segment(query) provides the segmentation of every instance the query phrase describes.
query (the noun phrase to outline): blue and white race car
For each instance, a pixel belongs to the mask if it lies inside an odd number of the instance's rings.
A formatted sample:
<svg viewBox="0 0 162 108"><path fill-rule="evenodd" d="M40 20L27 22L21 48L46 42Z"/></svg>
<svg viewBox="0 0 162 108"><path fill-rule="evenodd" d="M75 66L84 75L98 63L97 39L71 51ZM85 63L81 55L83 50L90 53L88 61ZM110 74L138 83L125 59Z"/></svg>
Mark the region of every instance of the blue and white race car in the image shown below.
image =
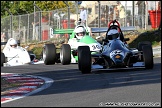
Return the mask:
<svg viewBox="0 0 162 108"><path fill-rule="evenodd" d="M92 70L110 70L134 68L141 68L152 69L154 65L153 58L152 44L148 41L139 42L137 48L129 48L127 44L125 43L130 39L128 38L124 38L123 34L120 28L120 24L115 20L111 22L109 22L113 24L111 26L109 23L109 27L107 31L105 39L103 39L103 47L101 51L100 49L100 53L91 55L91 51L89 47L87 46L79 46L78 49L78 67L80 71L84 74L87 73L91 73ZM118 23L117 24L117 25L114 24Z"/></svg>

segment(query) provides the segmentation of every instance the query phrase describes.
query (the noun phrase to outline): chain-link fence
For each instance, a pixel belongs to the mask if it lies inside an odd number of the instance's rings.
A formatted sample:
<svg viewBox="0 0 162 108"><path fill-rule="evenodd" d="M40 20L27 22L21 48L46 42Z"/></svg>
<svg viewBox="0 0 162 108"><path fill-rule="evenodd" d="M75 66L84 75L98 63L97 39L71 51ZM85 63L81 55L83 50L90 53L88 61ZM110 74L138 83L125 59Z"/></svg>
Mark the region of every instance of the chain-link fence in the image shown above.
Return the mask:
<svg viewBox="0 0 162 108"><path fill-rule="evenodd" d="M21 15L11 15L1 19L1 41L3 41L2 36L2 32L5 32L6 40L12 37L22 42L27 43L45 41L50 39L59 37L61 35L55 34L56 35L50 34L50 28L57 29L61 29L74 28L76 22L79 18L79 10L77 6L73 4L73 6L61 9L59 9L51 11L36 11L35 14L33 13ZM114 10L115 5L100 5L96 3L90 7L85 7L88 13L87 24L90 27L107 27L109 21L110 21L114 19L120 20L118 15ZM125 6L126 15L124 24L123 26L127 27L132 26L136 26L143 29L144 28L146 29L151 23L150 24L150 19L149 15L148 10L147 8L143 8L144 10L139 15L139 7L143 7L142 5L138 6L134 4L134 6ZM34 21L39 23L40 24L35 24L33 23Z"/></svg>

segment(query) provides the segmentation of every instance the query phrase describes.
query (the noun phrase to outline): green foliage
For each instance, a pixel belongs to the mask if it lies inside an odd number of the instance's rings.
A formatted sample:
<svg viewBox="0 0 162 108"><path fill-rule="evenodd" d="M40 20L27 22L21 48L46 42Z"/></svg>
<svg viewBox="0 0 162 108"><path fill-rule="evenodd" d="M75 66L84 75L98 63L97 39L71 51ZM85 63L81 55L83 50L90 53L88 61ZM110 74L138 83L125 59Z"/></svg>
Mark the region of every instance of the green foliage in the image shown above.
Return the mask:
<svg viewBox="0 0 162 108"><path fill-rule="evenodd" d="M34 11L34 1L1 1L1 18L8 16L9 16L9 13L4 9L8 9L8 11L10 11L13 15L17 15L20 14L20 15L29 13L33 13ZM35 4L43 11L49 11L57 9L66 8L63 10L67 11L66 4L62 1L36 1ZM68 2L68 5L70 6L74 5L70 2ZM40 11L37 9L36 7L36 11ZM73 11L75 11L74 8Z"/></svg>
<svg viewBox="0 0 162 108"><path fill-rule="evenodd" d="M34 47L32 50L34 54L35 54L37 59L40 59L42 55L43 48L41 47Z"/></svg>
<svg viewBox="0 0 162 108"><path fill-rule="evenodd" d="M152 31L154 30L150 31L148 31L144 32L139 35L138 36L138 37L128 45L131 47L137 47L138 43L142 41L149 41L153 44L151 45L154 46L158 45L159 42L161 42L161 31L156 30Z"/></svg>
<svg viewBox="0 0 162 108"><path fill-rule="evenodd" d="M1 17L4 17L9 15L9 13L4 9L6 8L10 8L10 2L6 1L1 1Z"/></svg>

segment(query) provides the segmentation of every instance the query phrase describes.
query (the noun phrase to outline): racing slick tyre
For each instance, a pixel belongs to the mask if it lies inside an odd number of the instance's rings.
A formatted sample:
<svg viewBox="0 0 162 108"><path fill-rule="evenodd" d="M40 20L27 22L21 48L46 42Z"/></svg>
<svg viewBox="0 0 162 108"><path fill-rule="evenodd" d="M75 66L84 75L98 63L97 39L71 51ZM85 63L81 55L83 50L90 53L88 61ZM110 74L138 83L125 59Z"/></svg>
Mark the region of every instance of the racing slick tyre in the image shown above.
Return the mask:
<svg viewBox="0 0 162 108"><path fill-rule="evenodd" d="M152 69L154 65L153 60L153 55L152 46L150 45L144 45L143 47L142 45L143 57L145 65L145 68L148 69Z"/></svg>
<svg viewBox="0 0 162 108"><path fill-rule="evenodd" d="M1 52L1 66L5 66L2 64L5 63L5 57L4 53Z"/></svg>
<svg viewBox="0 0 162 108"><path fill-rule="evenodd" d="M89 46L79 46L78 49L78 66L79 70L83 73L81 74L86 74L91 73L91 54Z"/></svg>
<svg viewBox="0 0 162 108"><path fill-rule="evenodd" d="M138 48L136 48L140 51L142 51L142 46L147 45L151 45L151 42L147 41L143 41L138 43Z"/></svg>
<svg viewBox="0 0 162 108"><path fill-rule="evenodd" d="M138 48L137 46L138 51L142 51L142 46L147 45L151 45L151 42L147 41L143 41L138 43ZM141 55L139 56L140 60L141 61L145 61L143 59L143 55Z"/></svg>
<svg viewBox="0 0 162 108"><path fill-rule="evenodd" d="M43 48L43 60L45 65L48 65L55 64L56 58L56 48L54 44L45 44L45 46Z"/></svg>
<svg viewBox="0 0 162 108"><path fill-rule="evenodd" d="M70 64L71 60L71 48L69 44L62 44L62 46L60 50L60 60L62 65L65 65Z"/></svg>

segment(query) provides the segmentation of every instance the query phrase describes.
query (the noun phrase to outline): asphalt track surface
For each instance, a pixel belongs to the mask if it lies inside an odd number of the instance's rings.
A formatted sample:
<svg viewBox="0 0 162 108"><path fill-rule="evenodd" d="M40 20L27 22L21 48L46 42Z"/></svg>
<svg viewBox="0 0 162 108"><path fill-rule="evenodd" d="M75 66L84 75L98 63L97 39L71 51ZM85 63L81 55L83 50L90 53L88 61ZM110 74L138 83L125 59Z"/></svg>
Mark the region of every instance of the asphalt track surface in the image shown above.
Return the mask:
<svg viewBox="0 0 162 108"><path fill-rule="evenodd" d="M91 74L82 74L78 69L78 64L63 65L59 64L51 65L47 65L41 64L24 66L6 67L1 67L1 73L16 73L14 74L20 73L24 75L30 75L44 77L52 79L54 81L51 86L43 90L36 93L23 98L2 104L1 103L1 107L95 107L104 106L111 107L112 105L117 106L157 106L161 106L161 57L153 59L155 64L153 69L149 70L141 69L129 70L107 71L95 71Z"/></svg>

